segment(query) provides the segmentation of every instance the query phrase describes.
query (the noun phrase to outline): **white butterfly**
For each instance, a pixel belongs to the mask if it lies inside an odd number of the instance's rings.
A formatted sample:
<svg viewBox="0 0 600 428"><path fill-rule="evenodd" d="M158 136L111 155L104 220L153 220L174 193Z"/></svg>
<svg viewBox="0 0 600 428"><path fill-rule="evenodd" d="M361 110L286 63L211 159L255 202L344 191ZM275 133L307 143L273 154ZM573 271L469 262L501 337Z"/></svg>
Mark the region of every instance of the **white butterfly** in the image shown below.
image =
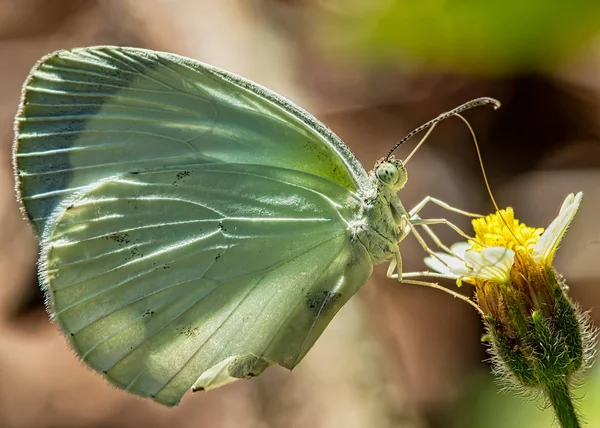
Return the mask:
<svg viewBox="0 0 600 428"><path fill-rule="evenodd" d="M22 102L16 121L15 166L19 198L42 243L39 270L50 311L83 361L118 387L167 405L176 405L187 389L208 389L258 374L274 363L292 369L304 356L339 309L370 277L373 264L392 258L389 274L402 266L398 244L417 222L418 213L431 197L407 213L396 194L407 181L404 165L388 154L369 175L341 140L312 116L280 96L240 77L181 56L132 48L94 47L56 52L42 59L34 68L24 86ZM449 114L482 104L499 105L486 97L460 107Z"/></svg>

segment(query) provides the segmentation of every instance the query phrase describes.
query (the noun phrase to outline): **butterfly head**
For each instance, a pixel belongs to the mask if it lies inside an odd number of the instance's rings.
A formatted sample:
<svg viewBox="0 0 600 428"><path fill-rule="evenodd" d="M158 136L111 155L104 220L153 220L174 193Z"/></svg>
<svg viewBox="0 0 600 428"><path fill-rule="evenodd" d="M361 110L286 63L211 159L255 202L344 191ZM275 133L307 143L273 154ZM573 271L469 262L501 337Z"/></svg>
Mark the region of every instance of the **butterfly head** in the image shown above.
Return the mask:
<svg viewBox="0 0 600 428"><path fill-rule="evenodd" d="M378 181L393 191L398 191L404 187L407 181L407 172L403 162L397 159L393 155L388 158L381 158L376 164L374 170L374 174Z"/></svg>

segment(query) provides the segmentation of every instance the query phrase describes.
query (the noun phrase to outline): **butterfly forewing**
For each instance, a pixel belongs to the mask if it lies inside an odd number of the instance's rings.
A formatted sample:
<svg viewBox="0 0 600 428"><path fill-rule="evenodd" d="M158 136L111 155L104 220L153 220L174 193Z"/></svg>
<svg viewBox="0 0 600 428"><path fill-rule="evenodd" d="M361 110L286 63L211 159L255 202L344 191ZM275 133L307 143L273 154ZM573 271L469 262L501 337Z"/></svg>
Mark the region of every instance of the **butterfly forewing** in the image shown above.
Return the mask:
<svg viewBox="0 0 600 428"><path fill-rule="evenodd" d="M16 162L20 193L28 215L40 234L55 207L78 189L116 174L160 167L220 163L246 163L290 168L327 178L353 191L367 184L366 173L347 148L337 137L310 115L279 96L251 82L202 63L175 55L131 48L98 47L56 52L41 60L36 66L25 84L21 106L16 119Z"/></svg>

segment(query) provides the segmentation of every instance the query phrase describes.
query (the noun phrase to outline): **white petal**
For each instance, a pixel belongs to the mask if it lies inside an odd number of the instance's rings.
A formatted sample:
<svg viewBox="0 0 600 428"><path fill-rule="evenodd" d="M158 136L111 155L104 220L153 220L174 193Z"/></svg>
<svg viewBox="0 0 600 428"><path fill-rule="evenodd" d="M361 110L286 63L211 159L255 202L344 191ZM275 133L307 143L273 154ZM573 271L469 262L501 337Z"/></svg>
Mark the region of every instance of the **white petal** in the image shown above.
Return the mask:
<svg viewBox="0 0 600 428"><path fill-rule="evenodd" d="M582 192L575 194L569 194L563 203L560 210L559 214L552 222L540 237L533 250L533 258L539 263L544 264L549 262L551 263L557 248L568 227L573 219L580 205L583 196Z"/></svg>
<svg viewBox="0 0 600 428"><path fill-rule="evenodd" d="M504 247L489 247L482 250L482 256L488 264L485 269L486 274L490 275L490 280L492 275L498 280L507 281L510 277L510 271L514 263L514 259L515 255L514 251Z"/></svg>
<svg viewBox="0 0 600 428"><path fill-rule="evenodd" d="M472 245L468 242L464 241L460 241L451 245L450 250L457 256L462 259L464 259L465 252L471 249Z"/></svg>
<svg viewBox="0 0 600 428"><path fill-rule="evenodd" d="M482 257L486 262L490 266L502 265L507 266L511 268L514 261L514 251L502 246L485 247L481 252Z"/></svg>
<svg viewBox="0 0 600 428"><path fill-rule="evenodd" d="M514 262L514 252L508 248L502 247L489 247L479 251L467 251L465 254L465 262L471 270L471 276L483 279L503 282L509 279L509 274Z"/></svg>
<svg viewBox="0 0 600 428"><path fill-rule="evenodd" d="M462 260L448 254L440 252L435 253L442 261L432 256L427 256L424 260L425 265L432 270L443 274L455 276L451 270L452 267L457 266L464 265Z"/></svg>
<svg viewBox="0 0 600 428"><path fill-rule="evenodd" d="M456 256L445 253L439 253L439 254L447 265L449 265L451 268L456 267L464 266L464 262L462 258L454 257Z"/></svg>
<svg viewBox="0 0 600 428"><path fill-rule="evenodd" d="M464 258L465 264L475 270L476 270L488 264L483 257L482 252L478 251L471 250L466 252Z"/></svg>
<svg viewBox="0 0 600 428"><path fill-rule="evenodd" d="M463 266L457 266L452 268L450 273L458 277L473 277L475 276L474 271L465 265L461 265Z"/></svg>

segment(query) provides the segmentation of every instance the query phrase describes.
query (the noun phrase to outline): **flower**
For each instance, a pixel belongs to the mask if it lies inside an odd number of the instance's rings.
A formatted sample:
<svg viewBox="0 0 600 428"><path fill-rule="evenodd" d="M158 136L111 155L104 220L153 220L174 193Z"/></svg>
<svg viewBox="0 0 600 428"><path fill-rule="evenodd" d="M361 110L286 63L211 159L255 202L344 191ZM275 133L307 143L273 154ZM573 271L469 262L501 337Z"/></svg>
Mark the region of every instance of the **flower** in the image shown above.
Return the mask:
<svg viewBox="0 0 600 428"><path fill-rule="evenodd" d="M552 265L557 249L580 205L583 196L582 192L575 194L569 194L562 205L559 214L546 229L529 227L517 220L511 207L472 221L475 236L467 242L456 243L450 247L452 254L438 252L426 258L425 263L431 269L456 280L458 285L465 281L475 285L476 299L482 311L497 320L503 319L507 308L513 311L519 311L523 317L529 317L533 311L551 312L555 299L554 295L558 277Z"/></svg>
<svg viewBox="0 0 600 428"><path fill-rule="evenodd" d="M509 207L488 216L476 219L472 222L476 237L468 242L458 242L451 246L452 254L437 252L435 257L430 256L425 259L426 265L432 270L455 278L459 282L464 280L474 284L478 280L495 280L502 282L510 281L510 273L515 261L515 254L520 263L527 263L529 257L546 270L552 267L552 263L557 249L580 205L583 195L581 191L576 194L569 194L565 200L558 215L547 229L529 227L515 219L513 209Z"/></svg>
<svg viewBox="0 0 600 428"><path fill-rule="evenodd" d="M466 242L455 243L445 252L437 252L425 259L426 265L435 272L429 275L454 279L460 287L463 281L474 285L476 305L483 316L487 332L486 338L495 372L509 386L544 393L553 407L561 426L579 426L570 391L572 377L590 364L594 353L596 330L591 327L588 314L582 312L567 296L565 280L553 267L553 261L560 243L579 208L583 194L568 194L557 216L545 230L528 226L516 219L511 207L472 221L475 236Z"/></svg>

